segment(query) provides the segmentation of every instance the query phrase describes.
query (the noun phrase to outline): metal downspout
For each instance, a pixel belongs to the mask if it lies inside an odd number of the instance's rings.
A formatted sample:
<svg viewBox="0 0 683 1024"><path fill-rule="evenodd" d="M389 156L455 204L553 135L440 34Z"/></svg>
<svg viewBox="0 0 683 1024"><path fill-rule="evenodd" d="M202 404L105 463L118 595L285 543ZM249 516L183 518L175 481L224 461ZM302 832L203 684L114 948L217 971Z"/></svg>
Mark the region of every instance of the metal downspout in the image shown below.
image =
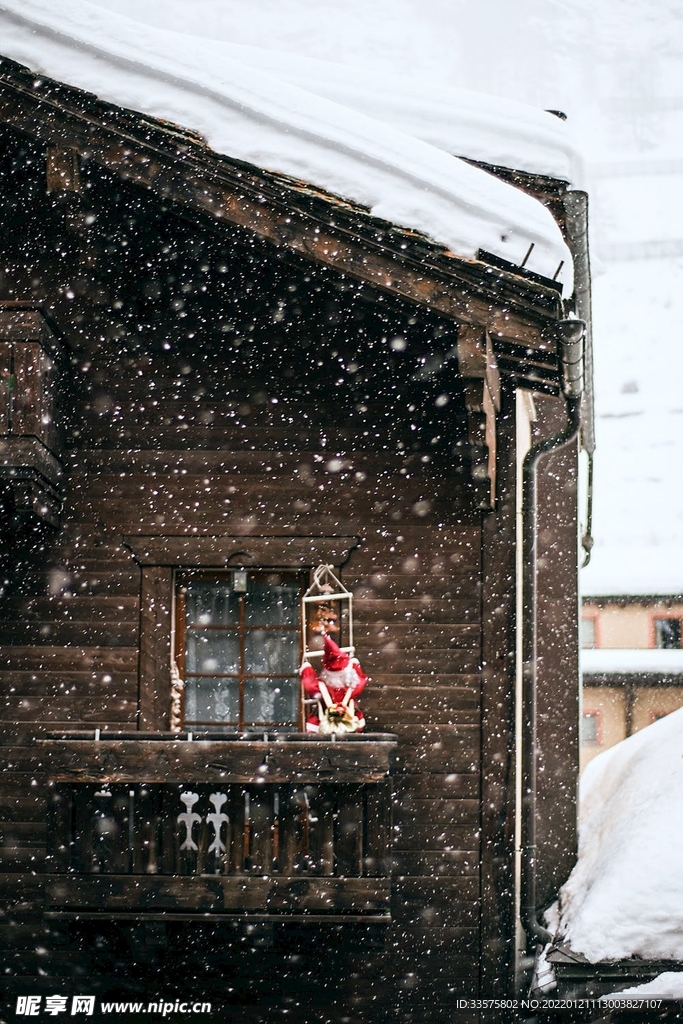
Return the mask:
<svg viewBox="0 0 683 1024"><path fill-rule="evenodd" d="M562 196L565 218L566 241L571 252L574 266L574 311L577 317L586 323L584 362L584 385L581 428L580 433L581 446L588 458L588 475L586 495L585 527L581 541L585 554L582 569L589 564L593 544L592 531L593 471L595 444L592 322L592 305L588 225L588 194L580 190L569 190Z"/></svg>
<svg viewBox="0 0 683 1024"><path fill-rule="evenodd" d="M522 497L523 531L523 593L522 770L522 887L520 912L522 924L529 939L546 944L553 936L538 920L536 889L537 836L536 831L537 779L537 612L536 589L537 555L537 465L542 456L561 447L576 438L580 430L583 392L583 370L586 324L580 320L565 320L558 325L560 333L560 356L563 378L562 388L566 403L567 423L561 432L538 443L527 452L523 462Z"/></svg>

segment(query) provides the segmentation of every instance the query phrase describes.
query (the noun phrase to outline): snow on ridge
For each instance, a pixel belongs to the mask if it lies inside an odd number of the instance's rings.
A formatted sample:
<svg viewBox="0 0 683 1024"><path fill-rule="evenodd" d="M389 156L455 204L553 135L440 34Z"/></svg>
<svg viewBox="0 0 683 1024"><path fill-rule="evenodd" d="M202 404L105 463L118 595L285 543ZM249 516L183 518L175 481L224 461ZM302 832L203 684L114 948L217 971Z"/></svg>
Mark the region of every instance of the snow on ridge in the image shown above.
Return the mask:
<svg viewBox="0 0 683 1024"><path fill-rule="evenodd" d="M578 859L569 879L560 891L558 938L592 962L633 957L678 961L683 960L683 707L597 756L587 766L581 779Z"/></svg>
<svg viewBox="0 0 683 1024"><path fill-rule="evenodd" d="M563 261L559 279L568 293L572 287L572 260L557 224L543 204L510 185L413 136L349 108L236 61L230 47L220 42L185 36L111 13L82 0L2 0L0 7L0 46L4 55L40 73L95 94L107 101L198 130L216 152L314 183L338 195L369 207L374 216L423 232L459 255L471 258L481 247L517 265L534 242L526 267L551 279Z"/></svg>
<svg viewBox="0 0 683 1024"><path fill-rule="evenodd" d="M583 673L640 673L683 674L683 649L583 649L581 653L581 664Z"/></svg>

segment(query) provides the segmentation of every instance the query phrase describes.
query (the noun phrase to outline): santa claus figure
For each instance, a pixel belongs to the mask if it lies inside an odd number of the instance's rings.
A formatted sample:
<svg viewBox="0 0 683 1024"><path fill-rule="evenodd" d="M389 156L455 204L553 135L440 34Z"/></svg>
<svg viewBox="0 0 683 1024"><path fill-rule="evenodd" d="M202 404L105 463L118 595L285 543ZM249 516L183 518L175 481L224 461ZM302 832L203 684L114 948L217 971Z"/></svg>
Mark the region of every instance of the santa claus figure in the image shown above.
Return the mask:
<svg viewBox="0 0 683 1024"><path fill-rule="evenodd" d="M304 662L301 669L302 684L306 698L317 700L317 708L307 717L306 730L313 733L338 734L362 731L365 725L364 715L354 700L362 692L368 680L357 659L342 651L330 636L325 635L322 667L318 673L309 662Z"/></svg>

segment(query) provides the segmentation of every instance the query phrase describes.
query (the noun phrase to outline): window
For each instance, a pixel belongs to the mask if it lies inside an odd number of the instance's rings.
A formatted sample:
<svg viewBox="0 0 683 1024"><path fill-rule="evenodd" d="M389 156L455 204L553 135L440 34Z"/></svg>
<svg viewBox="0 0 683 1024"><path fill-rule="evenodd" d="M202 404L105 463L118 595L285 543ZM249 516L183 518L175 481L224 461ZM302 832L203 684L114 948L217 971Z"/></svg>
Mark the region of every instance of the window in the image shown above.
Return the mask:
<svg viewBox="0 0 683 1024"><path fill-rule="evenodd" d="M583 713L581 717L580 728L580 741L582 745L597 745L600 743L598 713Z"/></svg>
<svg viewBox="0 0 683 1024"><path fill-rule="evenodd" d="M585 649L595 649L596 645L596 618L593 616L582 616L581 620L580 629L581 646Z"/></svg>
<svg viewBox="0 0 683 1024"><path fill-rule="evenodd" d="M681 619L664 617L664 618L654 618L655 647L662 649L679 649L681 646Z"/></svg>
<svg viewBox="0 0 683 1024"><path fill-rule="evenodd" d="M303 578L299 572L235 572L220 575L201 572L179 575L176 606L176 660L184 685L184 728L210 728L255 729L275 727L301 729L301 705L299 669L301 659L300 610Z"/></svg>

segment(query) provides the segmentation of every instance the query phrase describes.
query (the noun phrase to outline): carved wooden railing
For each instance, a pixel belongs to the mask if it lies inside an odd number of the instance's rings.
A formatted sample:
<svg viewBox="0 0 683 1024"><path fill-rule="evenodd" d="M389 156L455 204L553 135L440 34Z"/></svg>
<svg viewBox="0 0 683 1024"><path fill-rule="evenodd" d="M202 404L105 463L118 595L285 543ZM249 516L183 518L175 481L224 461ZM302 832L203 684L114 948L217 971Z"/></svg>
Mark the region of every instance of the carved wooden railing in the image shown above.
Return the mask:
<svg viewBox="0 0 683 1024"><path fill-rule="evenodd" d="M48 867L52 876L45 890L48 908L61 913L159 914L242 915L301 915L314 920L343 918L386 919L389 901L391 822L390 758L396 744L393 736L369 735L334 741L300 736L249 739L124 738L88 739L71 736L39 741L48 755L51 781L48 805Z"/></svg>

